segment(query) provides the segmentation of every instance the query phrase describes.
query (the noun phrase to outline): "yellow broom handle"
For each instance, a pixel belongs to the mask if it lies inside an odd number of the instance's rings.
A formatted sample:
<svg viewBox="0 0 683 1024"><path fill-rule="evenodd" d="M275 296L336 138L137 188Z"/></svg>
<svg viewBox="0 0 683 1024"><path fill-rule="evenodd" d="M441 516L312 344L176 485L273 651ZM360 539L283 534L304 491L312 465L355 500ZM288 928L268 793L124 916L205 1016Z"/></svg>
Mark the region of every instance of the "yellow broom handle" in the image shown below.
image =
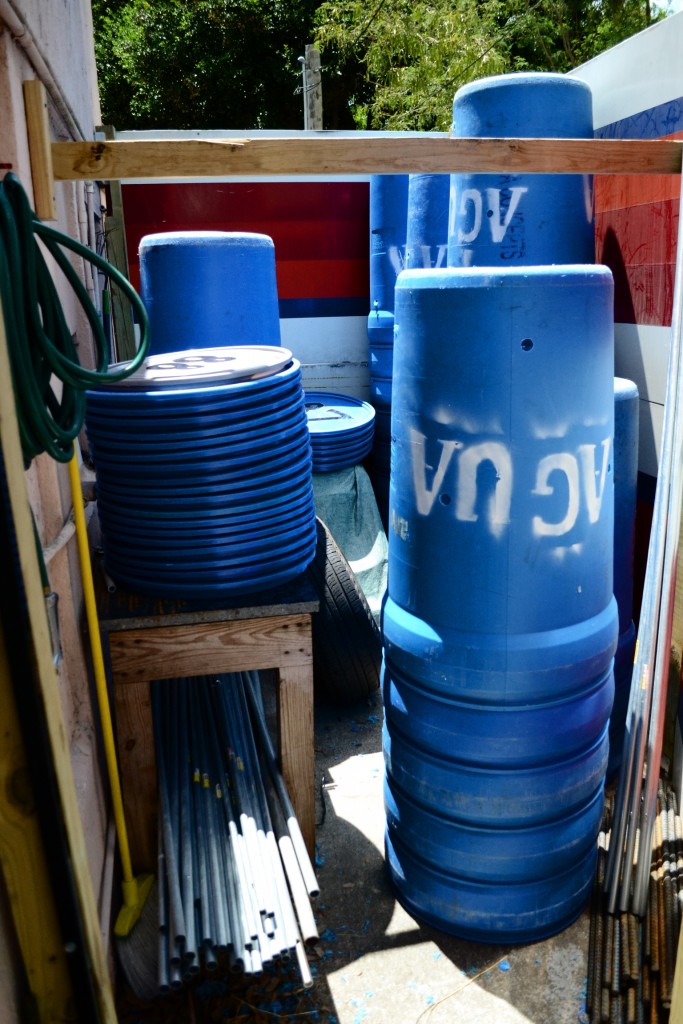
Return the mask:
<svg viewBox="0 0 683 1024"><path fill-rule="evenodd" d="M124 815L121 789L116 755L110 707L95 598L92 567L83 502L83 497L78 464L78 443L74 440L74 452L68 464L82 582L94 673L108 773L124 883L134 882Z"/></svg>

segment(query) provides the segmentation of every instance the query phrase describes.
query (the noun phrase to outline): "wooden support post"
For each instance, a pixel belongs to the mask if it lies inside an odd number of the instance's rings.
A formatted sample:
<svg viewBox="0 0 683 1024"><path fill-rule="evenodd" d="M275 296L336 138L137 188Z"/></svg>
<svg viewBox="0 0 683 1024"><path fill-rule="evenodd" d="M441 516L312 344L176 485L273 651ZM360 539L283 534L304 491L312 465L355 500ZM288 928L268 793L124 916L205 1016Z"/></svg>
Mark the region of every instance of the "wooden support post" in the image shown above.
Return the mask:
<svg viewBox="0 0 683 1024"><path fill-rule="evenodd" d="M57 903L48 871L49 857L55 857L55 849L46 850L27 770L31 763L27 740L18 732L16 687L35 686L39 692L46 731L64 838L69 850L69 868L79 906L84 948L77 950L79 960L87 959L99 1009L98 1021L116 1024L116 1016L73 777L64 721L56 677L25 478L2 310L0 303L0 459L6 479L9 507L5 509L16 543L18 566L23 582L29 631L30 656L18 671L11 663L4 628L0 632L0 715L4 739L0 764L0 860L26 972L40 1022L72 1019L75 1004L58 917Z"/></svg>
<svg viewBox="0 0 683 1024"><path fill-rule="evenodd" d="M126 247L124 216L121 183L115 180L109 183L110 208L107 213L105 222L106 242L106 258L120 273L129 279L129 271ZM132 310L130 302L118 287L112 287L111 291L112 311L114 330L116 361L132 360L137 351ZM114 127L104 126L101 130L107 139L113 139L115 135Z"/></svg>
<svg viewBox="0 0 683 1024"><path fill-rule="evenodd" d="M307 125L310 130L322 131L323 126L322 82L321 76L320 53L314 45L305 45L305 93L304 100L307 111Z"/></svg>
<svg viewBox="0 0 683 1024"><path fill-rule="evenodd" d="M35 212L40 219L48 221L57 219L51 145L47 107L47 93L42 83L37 80L26 80L23 85L28 141L31 164L32 181Z"/></svg>

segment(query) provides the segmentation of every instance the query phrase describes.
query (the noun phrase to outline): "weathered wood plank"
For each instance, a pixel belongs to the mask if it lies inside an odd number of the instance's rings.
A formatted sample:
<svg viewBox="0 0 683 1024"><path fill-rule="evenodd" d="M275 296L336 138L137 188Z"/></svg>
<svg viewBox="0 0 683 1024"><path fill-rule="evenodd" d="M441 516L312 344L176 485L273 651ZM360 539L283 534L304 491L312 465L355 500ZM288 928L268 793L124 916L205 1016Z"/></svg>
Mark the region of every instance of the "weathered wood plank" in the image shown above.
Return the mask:
<svg viewBox="0 0 683 1024"><path fill-rule="evenodd" d="M290 665L280 670L278 689L278 720L280 743L282 775L310 856L313 858L315 842L315 801L314 778L315 773L313 737L314 733L313 710L314 705L313 674L310 669ZM308 626L310 638L310 620Z"/></svg>
<svg viewBox="0 0 683 1024"><path fill-rule="evenodd" d="M156 679L254 670L291 665L297 666L311 664L309 615L284 615L265 618L156 628L109 634L110 655L116 686Z"/></svg>
<svg viewBox="0 0 683 1024"><path fill-rule="evenodd" d="M157 781L150 685L146 681L114 687L117 740L124 810L132 864L134 873L157 871Z"/></svg>
<svg viewBox="0 0 683 1024"><path fill-rule="evenodd" d="M34 79L23 81L23 89L30 159L35 210L41 220L57 220L52 160L47 107L47 94L44 86L40 81Z"/></svg>
<svg viewBox="0 0 683 1024"><path fill-rule="evenodd" d="M284 175L399 173L506 172L511 173L680 174L683 140L522 139L455 139L442 135L429 136L381 137L350 133L341 136L322 133L315 137L127 140L52 143L52 160L56 180L108 180L138 178L172 178L241 175L257 176Z"/></svg>
<svg viewBox="0 0 683 1024"><path fill-rule="evenodd" d="M22 745L13 719L16 708L12 688L34 684L27 681L32 674L41 696L55 782L59 795L64 837L70 852L70 868L81 915L84 950L90 964L102 1022L115 1024L117 1020L76 791L54 663L37 555L16 413L3 312L0 303L0 460L6 480L7 514L16 540L17 557L24 585L31 657L12 683L4 654L0 670L0 711L7 747L3 752L0 781L5 791L5 800L12 800L12 785L18 786L15 795L30 793L23 783L24 770L31 752L25 739ZM6 805L2 815L2 868L13 875L4 880L28 979L42 1020L64 1020L74 1012L73 989L63 948L63 937L56 933L57 904L46 869L48 856L55 856L55 850L46 850L36 824L16 803L13 811L24 816L24 827L10 827L10 811ZM21 878L14 870L22 859L25 872ZM42 912L35 917L36 899L42 903ZM4 568L3 585L7 586L8 570Z"/></svg>

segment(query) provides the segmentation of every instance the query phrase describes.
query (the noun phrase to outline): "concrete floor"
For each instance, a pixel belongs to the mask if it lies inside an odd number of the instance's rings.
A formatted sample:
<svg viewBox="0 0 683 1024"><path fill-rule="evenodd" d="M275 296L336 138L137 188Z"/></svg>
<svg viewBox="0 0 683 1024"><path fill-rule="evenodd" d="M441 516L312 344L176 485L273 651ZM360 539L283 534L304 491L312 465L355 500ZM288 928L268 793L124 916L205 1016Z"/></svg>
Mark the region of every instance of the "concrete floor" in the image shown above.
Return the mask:
<svg viewBox="0 0 683 1024"><path fill-rule="evenodd" d="M321 895L313 902L320 939L307 953L314 987L302 990L300 973L294 962L251 977L220 970L199 978L187 991L143 1002L124 984L117 1003L119 1024L214 1024L219 1020L240 1024L575 1024L588 1021L584 1006L586 981L589 916L586 911L576 923L551 939L523 947L484 945L456 939L416 922L395 900L385 869L383 853L384 813L382 790L381 701L378 693L352 708L329 707L316 698L315 726L318 791L316 869Z"/></svg>
<svg viewBox="0 0 683 1024"><path fill-rule="evenodd" d="M584 1008L589 920L587 911L576 923L551 939L523 947L484 945L458 940L416 922L395 900L384 868L383 849L384 817L382 791L381 703L379 694L348 710L316 704L316 757L319 783L316 867L321 892L315 908L321 940L310 957L316 980L309 996L319 1020L333 1024L453 1024L572 1024L587 1020Z"/></svg>

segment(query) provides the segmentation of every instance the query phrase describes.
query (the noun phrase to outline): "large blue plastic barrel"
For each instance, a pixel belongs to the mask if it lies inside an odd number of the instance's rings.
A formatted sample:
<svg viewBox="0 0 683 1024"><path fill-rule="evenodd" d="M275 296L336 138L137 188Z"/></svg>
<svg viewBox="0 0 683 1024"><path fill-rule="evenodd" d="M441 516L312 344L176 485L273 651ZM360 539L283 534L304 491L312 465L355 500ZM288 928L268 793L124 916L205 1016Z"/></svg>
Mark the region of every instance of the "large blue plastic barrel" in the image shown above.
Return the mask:
<svg viewBox="0 0 683 1024"><path fill-rule="evenodd" d="M370 180L369 200L370 254L369 268L370 282L370 310L382 310L393 313L396 278L405 265L405 255L409 175L405 174L392 175L373 175Z"/></svg>
<svg viewBox="0 0 683 1024"><path fill-rule="evenodd" d="M592 183L590 176L559 174L455 174L451 176L451 190L448 259L449 266L507 266L516 264L535 265L594 262ZM537 72L510 74L481 79L461 87L454 96L452 134L457 137L590 138L593 134L591 89L585 82L559 74Z"/></svg>
<svg viewBox="0 0 683 1024"><path fill-rule="evenodd" d="M408 269L445 267L447 263L449 202L450 192L450 176L445 174L411 174L409 178L406 241L406 265Z"/></svg>
<svg viewBox="0 0 683 1024"><path fill-rule="evenodd" d="M620 766L624 737L624 730L628 707L636 643L636 630L633 618L633 577L638 458L639 396L637 385L632 381L615 376L614 385L615 417L614 448L614 483L615 505L614 542L614 591L619 614L619 636L614 668L615 682L615 698L610 724L610 751L607 776L613 776Z"/></svg>
<svg viewBox="0 0 683 1024"><path fill-rule="evenodd" d="M370 249L369 266L370 288L370 312L368 318L368 353L370 373L369 398L376 411L376 418L373 448L367 464L383 522L386 526L388 512L390 415L392 379L395 288L397 277L406 265L406 247L409 174L373 175L370 180L369 203Z"/></svg>
<svg viewBox="0 0 683 1024"><path fill-rule="evenodd" d="M208 231L179 231L145 235L139 246L141 294L150 322L150 355L230 345L280 345L280 326L276 276L274 243L269 236L255 233Z"/></svg>
<svg viewBox="0 0 683 1024"><path fill-rule="evenodd" d="M387 864L399 899L413 915L447 932L488 941L531 941L558 931L582 912L593 880L614 685L613 662L619 614L613 594L613 455L614 403L612 279L608 268L583 265L405 271L397 280L389 528L388 594L383 613Z"/></svg>

